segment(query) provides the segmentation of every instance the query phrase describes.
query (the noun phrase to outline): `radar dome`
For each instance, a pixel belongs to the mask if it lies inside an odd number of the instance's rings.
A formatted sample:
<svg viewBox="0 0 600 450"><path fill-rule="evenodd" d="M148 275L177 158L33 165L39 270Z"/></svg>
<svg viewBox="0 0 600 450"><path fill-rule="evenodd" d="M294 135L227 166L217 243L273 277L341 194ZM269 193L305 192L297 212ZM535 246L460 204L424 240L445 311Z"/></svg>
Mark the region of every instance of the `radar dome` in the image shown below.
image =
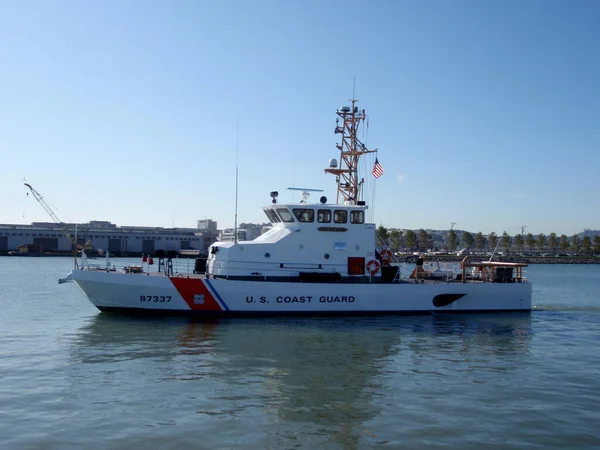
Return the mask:
<svg viewBox="0 0 600 450"><path fill-rule="evenodd" d="M337 160L334 158L333 158L329 160L329 167L332 168L337 168Z"/></svg>

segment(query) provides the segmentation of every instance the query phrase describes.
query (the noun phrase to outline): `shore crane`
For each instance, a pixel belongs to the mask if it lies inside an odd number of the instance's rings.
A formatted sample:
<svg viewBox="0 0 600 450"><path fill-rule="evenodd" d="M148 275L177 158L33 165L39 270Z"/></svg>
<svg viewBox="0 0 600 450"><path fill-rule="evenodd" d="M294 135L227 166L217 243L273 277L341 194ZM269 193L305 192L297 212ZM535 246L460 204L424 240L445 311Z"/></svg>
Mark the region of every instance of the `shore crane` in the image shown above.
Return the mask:
<svg viewBox="0 0 600 450"><path fill-rule="evenodd" d="M55 223L61 226L63 234L70 240L73 245L73 249L76 257L78 251L93 248L89 245L89 241L82 245L83 244L78 243L76 238L70 232L67 224L63 222L58 218L54 212L46 202L41 194L36 190L28 183L24 183L25 186L28 187L34 197L40 204L49 215Z"/></svg>

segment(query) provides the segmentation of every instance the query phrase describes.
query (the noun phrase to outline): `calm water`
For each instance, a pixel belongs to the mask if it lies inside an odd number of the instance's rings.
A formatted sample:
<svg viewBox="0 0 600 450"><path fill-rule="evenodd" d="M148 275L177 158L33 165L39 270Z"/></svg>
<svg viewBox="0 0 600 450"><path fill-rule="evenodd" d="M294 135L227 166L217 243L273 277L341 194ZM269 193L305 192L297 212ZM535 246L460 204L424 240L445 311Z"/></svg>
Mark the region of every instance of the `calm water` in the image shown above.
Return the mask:
<svg viewBox="0 0 600 450"><path fill-rule="evenodd" d="M600 448L600 266L532 266L527 274L534 283L534 313L522 314L333 319L241 319L204 322L181 319L137 319L99 313L73 284L56 284L72 265L68 258L0 258L0 447L4 449L258 448L354 449L363 448Z"/></svg>

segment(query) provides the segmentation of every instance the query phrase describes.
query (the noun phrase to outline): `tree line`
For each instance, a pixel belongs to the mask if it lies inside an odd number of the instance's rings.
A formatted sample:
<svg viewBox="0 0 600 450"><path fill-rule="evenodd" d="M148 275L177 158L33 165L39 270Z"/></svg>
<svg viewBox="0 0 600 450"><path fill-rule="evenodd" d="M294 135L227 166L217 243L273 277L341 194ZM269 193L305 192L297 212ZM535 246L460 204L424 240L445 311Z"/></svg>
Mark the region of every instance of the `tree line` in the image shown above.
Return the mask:
<svg viewBox="0 0 600 450"><path fill-rule="evenodd" d="M534 235L530 233L511 236L505 231L499 237L495 232L485 235L480 231L474 235L468 231L464 231L459 234L454 230L449 230L440 239L423 229L415 230L406 230L388 229L382 225L377 228L377 237L379 245L389 245L394 251L406 249L408 251L424 251L429 250L454 252L460 248L467 248L481 252L498 250L507 253L513 252L517 253L530 252L569 253L581 255L600 255L600 236L591 237L586 235L582 237L575 235L569 237L564 234L559 236L555 233Z"/></svg>

